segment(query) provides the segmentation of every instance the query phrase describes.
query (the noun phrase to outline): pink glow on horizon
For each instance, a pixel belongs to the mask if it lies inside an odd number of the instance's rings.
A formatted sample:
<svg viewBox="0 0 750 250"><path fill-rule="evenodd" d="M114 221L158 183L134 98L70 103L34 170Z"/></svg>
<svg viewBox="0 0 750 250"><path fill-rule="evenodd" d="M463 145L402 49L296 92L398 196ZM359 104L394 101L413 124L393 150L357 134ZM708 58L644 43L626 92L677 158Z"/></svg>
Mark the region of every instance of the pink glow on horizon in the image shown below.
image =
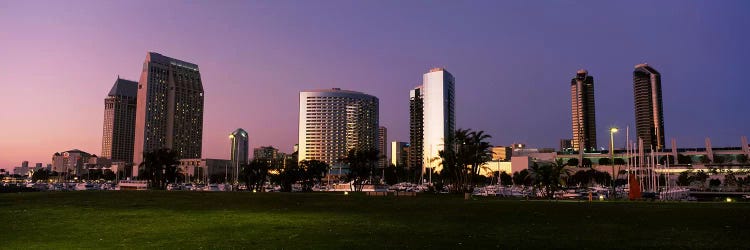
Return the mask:
<svg viewBox="0 0 750 250"><path fill-rule="evenodd" d="M380 125L388 128L388 140L408 141L408 91L421 83L423 73L433 66L445 66L456 78L456 127L487 131L493 144L527 143L530 147L556 147L560 138L570 138L569 81L578 68L586 68L595 77L598 133L602 137L610 124L633 129L632 66L647 60L662 73L666 137L677 138L679 147L702 147L705 137L710 137L714 146L738 146L740 136L749 135L750 119L746 114L747 70L750 64L749 1L666 1L635 3L631 1L440 1L440 5L422 1L147 1L42 0L36 1L0 1L0 168L19 167L22 161L50 163L53 153L75 148L100 155L104 99L118 75L125 79L138 80L146 52L152 51L199 65L205 92L203 158L229 158L228 134L239 127L249 132L250 148L271 145L289 153L297 140L298 93L302 90L337 87L366 93L380 98ZM650 7L637 11L625 11L646 3ZM624 133L617 133L616 142L624 142Z"/></svg>

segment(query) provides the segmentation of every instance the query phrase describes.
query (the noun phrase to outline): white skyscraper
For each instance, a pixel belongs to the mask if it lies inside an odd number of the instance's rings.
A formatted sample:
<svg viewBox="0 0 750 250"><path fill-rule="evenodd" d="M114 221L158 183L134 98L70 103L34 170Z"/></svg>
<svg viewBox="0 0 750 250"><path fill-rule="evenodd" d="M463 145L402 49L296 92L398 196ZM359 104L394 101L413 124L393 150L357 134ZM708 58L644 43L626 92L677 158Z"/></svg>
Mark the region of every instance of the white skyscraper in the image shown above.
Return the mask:
<svg viewBox="0 0 750 250"><path fill-rule="evenodd" d="M433 168L435 172L442 169L439 151L444 150L446 138L449 140L455 130L455 78L446 70L442 68L434 68L424 75L421 90L423 105L423 129L422 162L423 174L425 168Z"/></svg>

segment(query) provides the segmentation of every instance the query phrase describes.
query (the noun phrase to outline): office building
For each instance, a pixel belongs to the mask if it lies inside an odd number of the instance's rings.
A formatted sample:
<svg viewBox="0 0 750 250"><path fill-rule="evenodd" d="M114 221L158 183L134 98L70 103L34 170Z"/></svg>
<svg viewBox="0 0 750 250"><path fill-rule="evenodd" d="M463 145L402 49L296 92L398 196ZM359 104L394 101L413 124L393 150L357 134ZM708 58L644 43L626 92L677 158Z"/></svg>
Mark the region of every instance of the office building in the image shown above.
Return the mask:
<svg viewBox="0 0 750 250"><path fill-rule="evenodd" d="M149 52L144 62L141 77L138 85L134 155L133 163L137 165L142 161L143 153L163 148L168 148L176 152L179 158L201 158L202 152L203 119L204 105L204 95L200 72L197 65L168 57L153 52Z"/></svg>
<svg viewBox="0 0 750 250"><path fill-rule="evenodd" d="M410 90L410 137L408 159L407 167L422 170L423 138L424 123L423 114L424 110L423 109L424 101L422 97L422 85Z"/></svg>
<svg viewBox="0 0 750 250"><path fill-rule="evenodd" d="M455 77L443 68L432 68L429 72L424 74L422 85L412 90L410 97L414 104L410 106L411 133L415 135L410 135L413 140L411 146L421 147L421 164L423 176L426 168L430 168L439 173L442 168L439 153L452 139L453 134L455 130ZM421 123L421 130L415 127ZM421 142L418 138L421 131ZM416 120L421 116L422 121ZM414 113L419 113L421 110L421 115ZM421 101L421 105L417 102Z"/></svg>
<svg viewBox="0 0 750 250"><path fill-rule="evenodd" d="M317 160L325 162L330 165L340 164L340 159L346 156L349 150L366 150L377 149L377 137L379 124L378 119L378 98L363 93L335 88L331 89L316 90L300 92L299 106L299 160Z"/></svg>
<svg viewBox="0 0 750 250"><path fill-rule="evenodd" d="M378 165L379 167L384 168L388 167L387 152L387 128L383 126L380 126L378 130L378 135L377 148L379 152L379 156Z"/></svg>
<svg viewBox="0 0 750 250"><path fill-rule="evenodd" d="M68 176L72 176L74 175L78 176L84 173L86 169L86 164L94 164L98 162L97 158L96 156L80 150L76 149L66 151L59 153L55 153L52 158L52 171L55 172L60 173L60 175Z"/></svg>
<svg viewBox="0 0 750 250"><path fill-rule="evenodd" d="M262 147L254 148L253 153L253 158L256 159L270 160L274 160L279 158L278 153L279 155L278 149L275 148L271 146L264 146Z"/></svg>
<svg viewBox="0 0 750 250"><path fill-rule="evenodd" d="M407 161L408 161L408 157L409 143L405 142L402 142L394 141L392 142L391 143L391 162L390 164L395 166L402 167L406 167Z"/></svg>
<svg viewBox="0 0 750 250"><path fill-rule="evenodd" d="M588 75L588 71L582 69L577 71L576 76L572 79L570 84L571 94L572 126L572 148L580 152L595 151L597 147L595 111L594 86L594 80L592 76Z"/></svg>
<svg viewBox="0 0 750 250"><path fill-rule="evenodd" d="M572 143L572 139L560 139L559 147L559 151L563 152L565 151L569 151L573 150Z"/></svg>
<svg viewBox="0 0 750 250"><path fill-rule="evenodd" d="M651 146L656 150L660 150L664 149L665 143L665 138L662 101L661 80L660 73L647 64L637 64L633 73L634 104L637 137L643 139L645 148L648 150Z"/></svg>
<svg viewBox="0 0 750 250"><path fill-rule="evenodd" d="M138 89L138 83L133 81L122 79L118 77L105 100L102 146L101 157L109 159L116 162L131 162L133 159L135 132L136 106L136 100Z"/></svg>
<svg viewBox="0 0 750 250"><path fill-rule="evenodd" d="M241 165L247 164L248 160L249 148L249 142L248 135L246 131L240 128L238 128L229 135L229 138L231 142L230 162L233 172L233 176L236 178L239 174L241 170ZM232 181L236 182L239 180L235 179Z"/></svg>
<svg viewBox="0 0 750 250"><path fill-rule="evenodd" d="M180 159L179 171L184 174L187 182L208 183L227 183L234 180L236 178L233 174L231 168L231 160L219 159Z"/></svg>
<svg viewBox="0 0 750 250"><path fill-rule="evenodd" d="M513 150L511 147L497 146L491 148L492 153L492 160L495 161L508 161L511 159Z"/></svg>

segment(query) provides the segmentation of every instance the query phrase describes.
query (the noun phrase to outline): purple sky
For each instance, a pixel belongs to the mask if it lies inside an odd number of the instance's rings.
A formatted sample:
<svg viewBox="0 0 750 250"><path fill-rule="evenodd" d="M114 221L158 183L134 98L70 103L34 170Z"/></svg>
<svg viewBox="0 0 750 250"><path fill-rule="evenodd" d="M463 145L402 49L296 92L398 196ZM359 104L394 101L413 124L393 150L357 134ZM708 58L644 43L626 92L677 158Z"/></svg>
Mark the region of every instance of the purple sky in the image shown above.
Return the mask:
<svg viewBox="0 0 750 250"><path fill-rule="evenodd" d="M635 64L647 62L662 73L666 137L677 139L679 147L702 147L705 137L711 137L714 146L739 146L741 135L748 135L748 73L750 69L750 1L292 1L0 1L0 160L2 169L20 165L21 160L49 163L53 152L77 148L91 153L100 154L103 114L103 101L117 76L137 81L147 50L199 64L206 94L204 140L204 158L229 158L228 134L240 126L249 132L252 146L273 145L288 153L297 139L298 91L308 89L337 87L369 93L380 98L381 124L389 128L388 140L408 141L408 91L420 83L422 74L435 65L445 67L456 77L457 127L484 130L493 136L492 144L526 143L533 147L557 147L560 138L571 138L569 82L578 68L586 68L595 78L599 145L607 145L607 126L633 126L632 70ZM618 146L624 142L624 132L616 136Z"/></svg>

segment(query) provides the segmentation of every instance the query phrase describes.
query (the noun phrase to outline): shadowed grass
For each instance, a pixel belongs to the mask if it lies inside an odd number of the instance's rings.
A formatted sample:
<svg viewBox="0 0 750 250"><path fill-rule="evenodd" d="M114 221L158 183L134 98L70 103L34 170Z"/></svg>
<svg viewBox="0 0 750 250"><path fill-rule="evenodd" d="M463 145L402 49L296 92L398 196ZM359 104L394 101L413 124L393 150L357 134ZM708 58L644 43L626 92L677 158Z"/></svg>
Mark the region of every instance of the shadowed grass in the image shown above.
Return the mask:
<svg viewBox="0 0 750 250"><path fill-rule="evenodd" d="M459 196L367 197L359 194L347 196L336 193L290 193L168 192L57 192L0 194L0 220L2 224L2 248L34 248L49 249L72 248L137 248L230 249L235 248L258 249L337 249L472 248L652 248L746 248L749 230L750 203L703 203L557 202L479 199L466 201Z"/></svg>

